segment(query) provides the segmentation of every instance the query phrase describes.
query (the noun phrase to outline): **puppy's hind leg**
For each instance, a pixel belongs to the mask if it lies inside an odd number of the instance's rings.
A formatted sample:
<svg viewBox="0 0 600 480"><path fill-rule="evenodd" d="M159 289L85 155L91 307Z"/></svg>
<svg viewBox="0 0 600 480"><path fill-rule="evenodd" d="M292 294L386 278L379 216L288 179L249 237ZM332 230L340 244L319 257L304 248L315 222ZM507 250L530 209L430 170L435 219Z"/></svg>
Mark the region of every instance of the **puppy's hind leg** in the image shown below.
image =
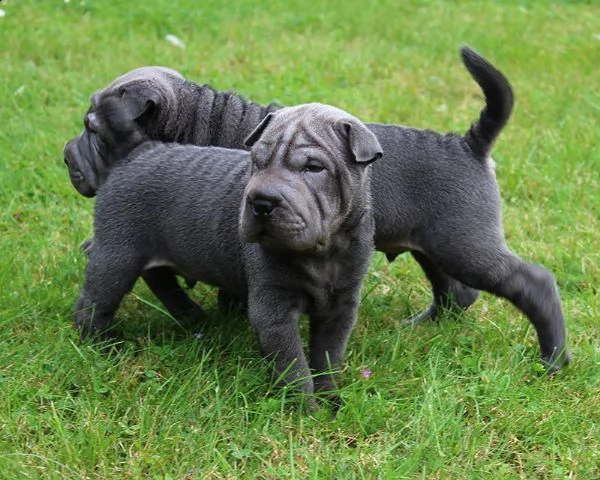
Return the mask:
<svg viewBox="0 0 600 480"><path fill-rule="evenodd" d="M100 337L105 336L112 323L115 312L123 298L133 287L141 271L141 262L135 260L134 256L128 261L122 261L127 256L121 255L112 257L104 255L95 247L90 254L90 258L85 270L85 280L80 296L74 307L74 325L79 330L81 340L90 337Z"/></svg>
<svg viewBox="0 0 600 480"><path fill-rule="evenodd" d="M439 261L441 266L451 275L475 288L486 291L507 299L526 315L536 331L544 365L551 373L570 363L571 354L567 346L566 329L559 296L554 277L549 271L538 265L528 263L512 253L502 244L485 248L480 242L467 249L469 256L462 255L458 252Z"/></svg>
<svg viewBox="0 0 600 480"><path fill-rule="evenodd" d="M494 284L482 283L481 287L490 292L507 299L526 315L536 330L542 357L542 362L548 371L552 373L571 362L571 353L567 346L566 329L558 291L554 277L549 271L539 265L527 263L515 255L512 255L506 259L510 266L509 274ZM488 283L492 279L486 278Z"/></svg>
<svg viewBox="0 0 600 480"><path fill-rule="evenodd" d="M187 324L199 320L203 314L201 307L191 300L179 283L173 270L168 267L156 267L142 272L142 278L156 297L160 300L170 314L177 320Z"/></svg>
<svg viewBox="0 0 600 480"><path fill-rule="evenodd" d="M480 292L454 279L443 272L424 254L418 251L410 251L415 259L419 263L427 277L432 287L433 293L433 302L424 310L405 320L401 323L408 325L416 325L428 319L435 320L442 309L454 310L465 310L476 301Z"/></svg>

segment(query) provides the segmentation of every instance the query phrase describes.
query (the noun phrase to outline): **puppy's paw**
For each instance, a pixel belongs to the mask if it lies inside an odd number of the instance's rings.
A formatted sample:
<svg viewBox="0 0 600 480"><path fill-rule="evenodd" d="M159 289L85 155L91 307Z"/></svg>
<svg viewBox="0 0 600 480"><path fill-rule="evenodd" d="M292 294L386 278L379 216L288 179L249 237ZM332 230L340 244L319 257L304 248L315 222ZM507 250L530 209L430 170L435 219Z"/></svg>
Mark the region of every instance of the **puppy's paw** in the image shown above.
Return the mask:
<svg viewBox="0 0 600 480"><path fill-rule="evenodd" d="M343 403L342 399L338 392L339 392L331 375L318 375L314 377L315 393L314 395L318 401L319 404L335 414L341 407Z"/></svg>
<svg viewBox="0 0 600 480"><path fill-rule="evenodd" d="M318 400L320 405L325 408L329 411L334 415L338 414L337 413L343 405L343 401L341 397L337 393L333 392L325 392L327 393L318 394Z"/></svg>
<svg viewBox="0 0 600 480"><path fill-rule="evenodd" d="M189 309L184 310L180 310L171 312L174 319L184 328L190 328L197 327L199 323L207 317L203 309L198 305L193 302Z"/></svg>
<svg viewBox="0 0 600 480"><path fill-rule="evenodd" d="M572 354L569 348L565 347L562 351L557 351L552 354L553 355L542 357L541 362L545 370L548 374L553 375L557 373L561 369L567 366L572 360Z"/></svg>
<svg viewBox="0 0 600 480"><path fill-rule="evenodd" d="M74 314L74 326L79 332L81 342L91 338L102 340L107 339L107 333L111 324L113 319L111 314L102 314L97 308L96 304L83 296L81 296L75 305L73 310Z"/></svg>

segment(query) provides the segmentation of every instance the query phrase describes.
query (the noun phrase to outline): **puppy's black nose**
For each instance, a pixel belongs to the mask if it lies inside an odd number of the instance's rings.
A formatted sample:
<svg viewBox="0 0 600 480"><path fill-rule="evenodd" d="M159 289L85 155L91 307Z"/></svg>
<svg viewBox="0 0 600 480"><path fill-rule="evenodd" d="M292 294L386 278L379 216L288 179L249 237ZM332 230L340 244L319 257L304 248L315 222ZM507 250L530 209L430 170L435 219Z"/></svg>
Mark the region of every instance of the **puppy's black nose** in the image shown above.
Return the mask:
<svg viewBox="0 0 600 480"><path fill-rule="evenodd" d="M252 207L253 214L257 217L266 217L272 214L273 210L275 209L277 205L275 201L264 198L256 198L258 199L251 200L250 203Z"/></svg>

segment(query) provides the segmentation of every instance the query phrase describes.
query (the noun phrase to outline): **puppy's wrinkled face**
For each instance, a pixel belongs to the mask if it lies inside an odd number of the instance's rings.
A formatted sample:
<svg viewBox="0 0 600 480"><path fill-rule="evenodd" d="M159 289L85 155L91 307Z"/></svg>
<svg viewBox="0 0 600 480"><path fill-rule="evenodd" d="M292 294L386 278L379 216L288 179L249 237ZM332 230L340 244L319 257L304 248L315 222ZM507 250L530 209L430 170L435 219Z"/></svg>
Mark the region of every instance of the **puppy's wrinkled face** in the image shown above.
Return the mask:
<svg viewBox="0 0 600 480"><path fill-rule="evenodd" d="M97 190L106 177L111 166L107 162L106 150L101 138L98 134L100 127L97 117L90 107L84 118L84 129L79 136L75 137L66 144L63 151L65 164L67 165L71 182L75 189L82 195L86 197L91 197L95 196Z"/></svg>
<svg viewBox="0 0 600 480"><path fill-rule="evenodd" d="M151 114L156 115L162 100L173 95L171 82L171 78L184 79L178 72L164 67L143 67L131 71L115 79L108 87L93 94L90 101L90 106L84 117L84 129L79 135L68 142L64 148L64 160L67 166L71 182L75 189L81 194L87 197L94 197L97 190L107 176L112 166L106 153L101 139L98 135L99 128L97 114L98 105L109 97L118 97L139 120L139 124Z"/></svg>
<svg viewBox="0 0 600 480"><path fill-rule="evenodd" d="M328 250L332 240L351 211L356 198L362 198L365 194L365 165L381 156L381 149L374 135L359 121L345 112L329 106L318 104L309 104L296 107L282 109L266 118L245 143L252 146L252 173L244 193L240 221L240 230L246 242L258 242L267 247L281 250L323 252ZM352 142L352 133L361 139L359 147Z"/></svg>

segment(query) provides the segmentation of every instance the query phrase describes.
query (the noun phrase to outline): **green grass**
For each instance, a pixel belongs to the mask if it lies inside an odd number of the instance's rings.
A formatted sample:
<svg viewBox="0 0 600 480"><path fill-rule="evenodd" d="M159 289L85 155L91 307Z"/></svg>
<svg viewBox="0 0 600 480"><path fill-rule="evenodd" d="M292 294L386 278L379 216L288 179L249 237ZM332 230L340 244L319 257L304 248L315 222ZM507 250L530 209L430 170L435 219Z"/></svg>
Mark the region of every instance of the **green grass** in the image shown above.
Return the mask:
<svg viewBox="0 0 600 480"><path fill-rule="evenodd" d="M87 479L456 478L600 478L600 354L598 329L600 268L600 8L596 2L522 1L289 1L284 2L151 0L145 1L13 0L0 2L6 14L0 20L0 322L0 479ZM77 246L91 234L93 203L72 190L62 158L63 143L78 133L90 94L127 70L146 64L170 65L195 81L239 92L256 101L292 104L315 100L338 105L365 120L394 123L464 132L481 108L482 96L460 63L457 48L464 41L492 60L512 81L517 100L515 111L494 152L504 203L504 224L509 244L517 253L554 271L560 287L575 362L552 380L540 373L535 333L524 317L506 302L486 294L465 314L411 329L401 328L398 321L429 303L429 287L413 260L406 256L389 265L378 253L365 283L360 319L352 337L340 380L344 403L336 418L324 411L308 417L295 409L284 392L272 388L246 317L217 315L215 290L199 287L193 293L214 314L199 340L162 314L151 294L140 284L118 312L129 341L109 354L78 342L71 324L71 309L81 284L85 260ZM170 32L186 42L183 50L163 39ZM368 380L360 372L367 367L373 372Z"/></svg>

